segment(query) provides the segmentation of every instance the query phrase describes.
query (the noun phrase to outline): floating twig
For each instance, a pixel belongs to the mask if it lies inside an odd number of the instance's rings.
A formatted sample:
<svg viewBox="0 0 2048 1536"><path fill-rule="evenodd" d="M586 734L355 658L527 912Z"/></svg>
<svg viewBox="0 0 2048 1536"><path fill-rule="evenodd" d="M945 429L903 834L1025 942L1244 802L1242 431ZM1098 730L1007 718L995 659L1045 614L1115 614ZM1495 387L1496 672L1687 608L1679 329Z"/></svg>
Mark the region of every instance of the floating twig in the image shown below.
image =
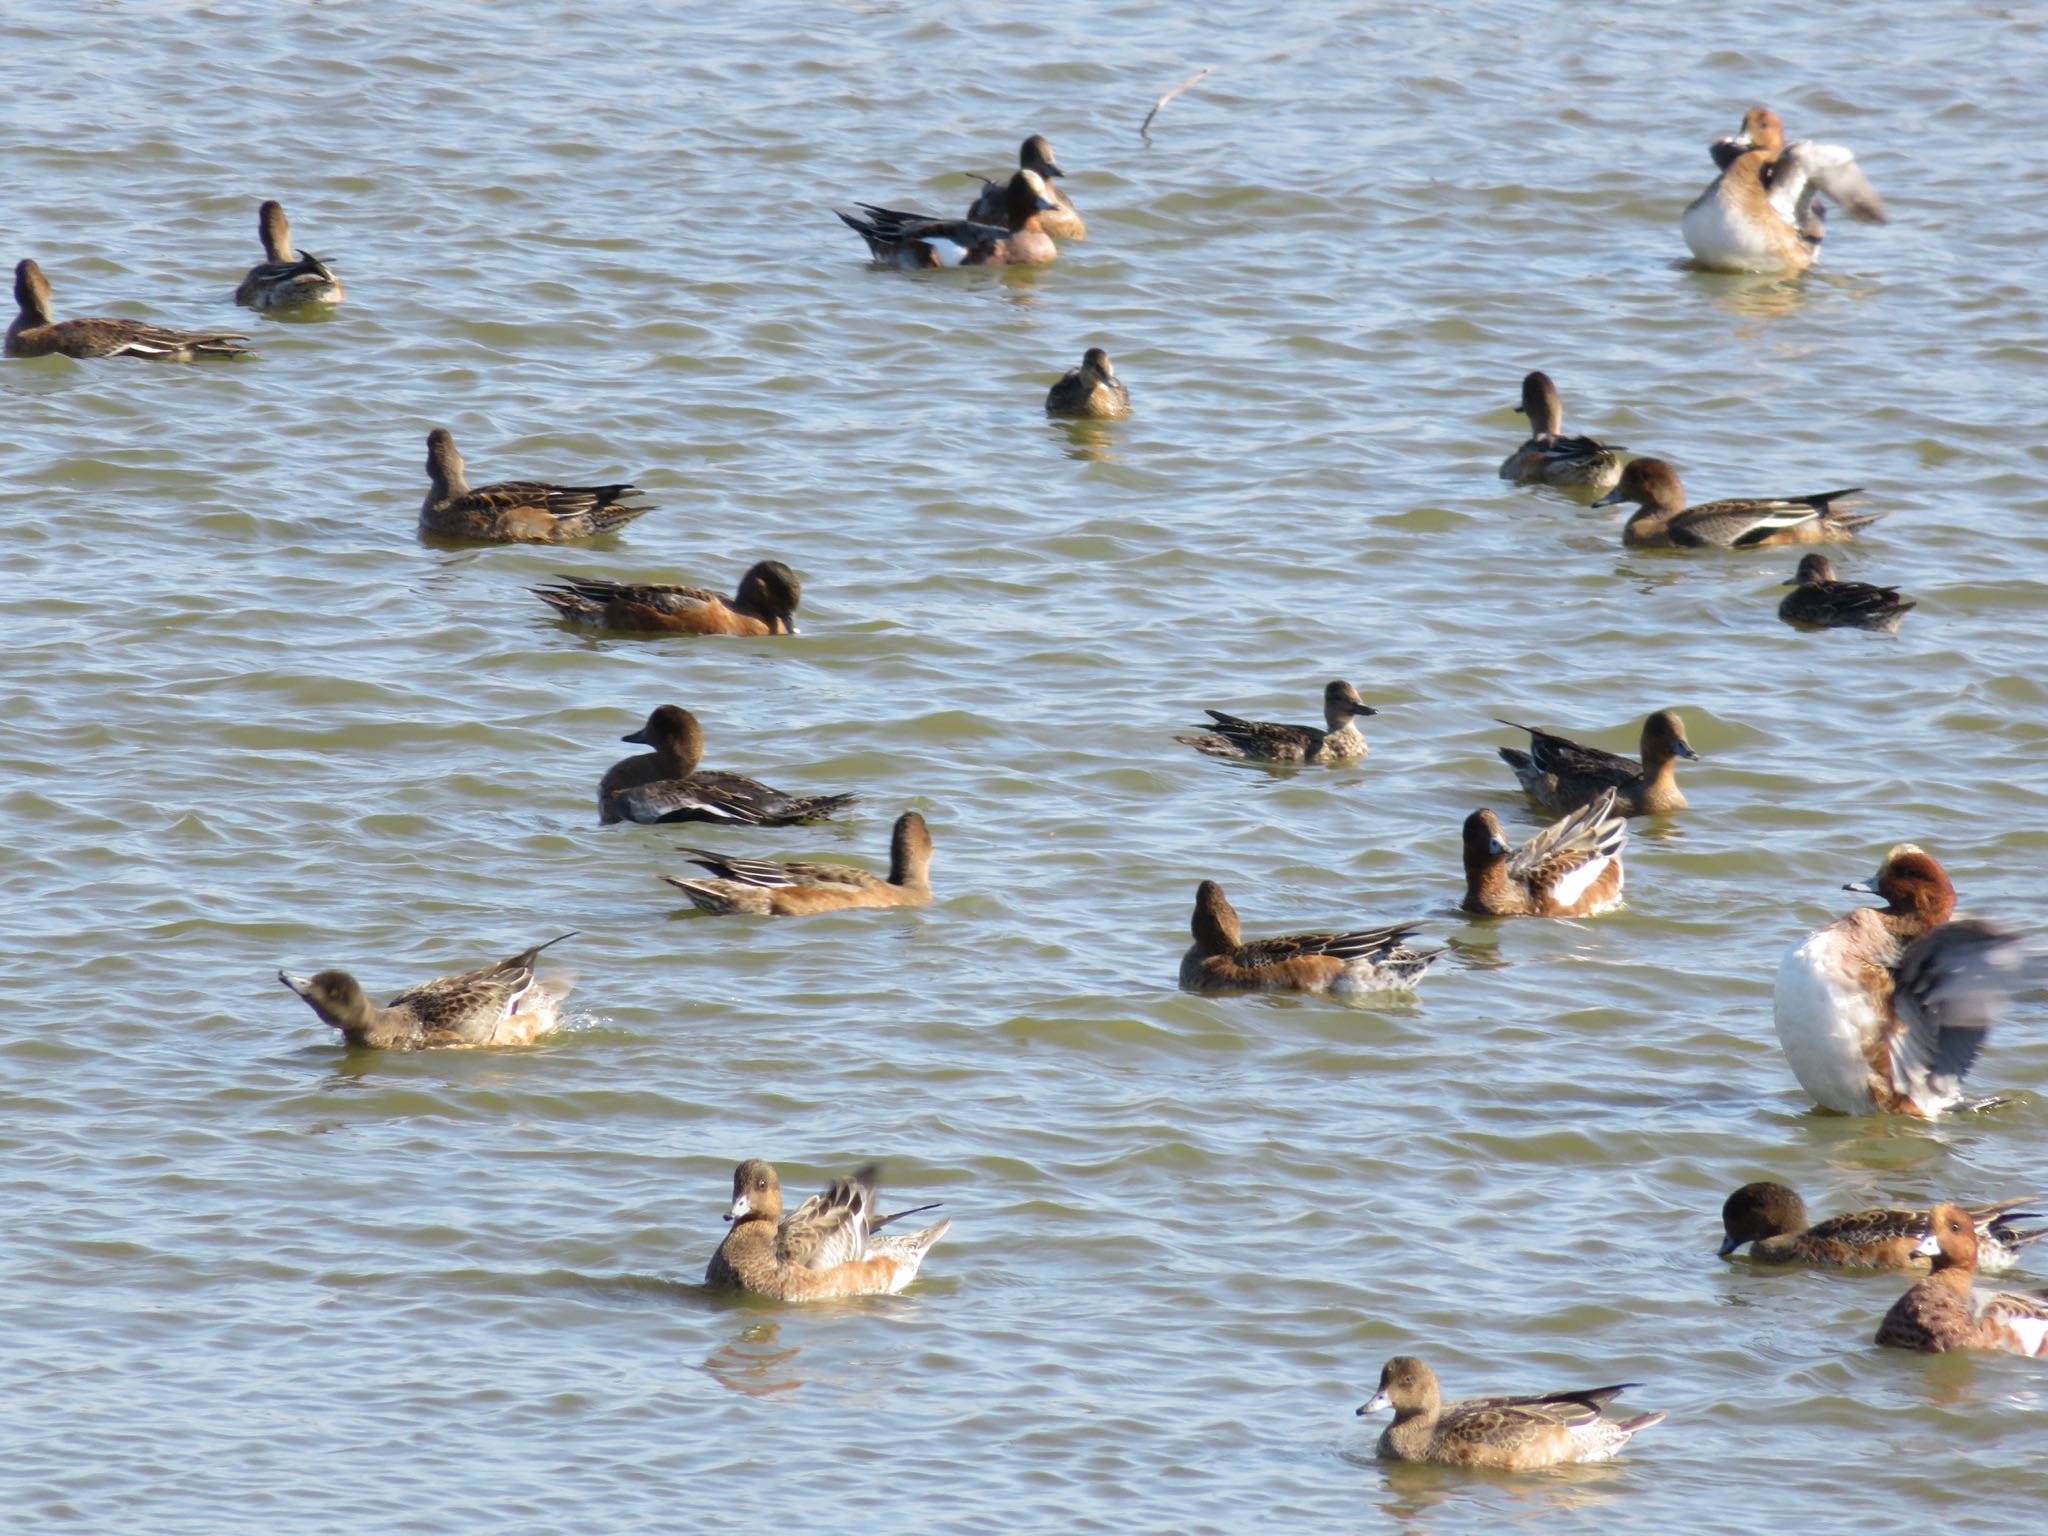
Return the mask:
<svg viewBox="0 0 2048 1536"><path fill-rule="evenodd" d="M1208 66L1201 69L1158 99L1146 116L1140 128L1140 136L1149 142L1149 125L1156 116L1170 101L1205 77L1214 72L1214 66Z"/></svg>

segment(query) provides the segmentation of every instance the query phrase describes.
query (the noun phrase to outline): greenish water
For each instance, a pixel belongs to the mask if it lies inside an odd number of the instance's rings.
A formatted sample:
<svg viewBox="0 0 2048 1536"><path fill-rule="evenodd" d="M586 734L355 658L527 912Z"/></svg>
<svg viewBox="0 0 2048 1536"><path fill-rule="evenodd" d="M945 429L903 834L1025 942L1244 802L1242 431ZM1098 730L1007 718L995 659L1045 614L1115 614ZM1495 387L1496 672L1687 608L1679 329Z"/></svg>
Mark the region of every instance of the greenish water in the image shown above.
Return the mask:
<svg viewBox="0 0 2048 1536"><path fill-rule="evenodd" d="M250 330L264 356L229 366L0 364L7 584L0 1158L8 1183L0 1499L18 1528L180 1532L735 1529L1476 1530L2030 1529L2041 1509L2042 1363L1882 1354L1868 1344L1896 1280L1762 1272L1713 1258L1725 1193L1776 1175L1824 1207L2048 1190L2039 999L1994 1036L1975 1079L2007 1107L1933 1126L1823 1117L1799 1097L1769 1023L1777 957L1907 837L1944 859L1969 911L2025 923L2042 900L2042 362L2040 17L1866 6L1660 14L1592 7L1052 7L100 6L6 13L9 261L37 258L60 312ZM1625 554L1606 514L1496 480L1529 367L1558 378L1571 427L1673 460L1696 497L1865 485L1888 518L1838 563L1920 599L1900 636L1793 633L1773 617L1791 553ZM1691 726L1690 811L1633 829L1626 911L1581 923L1473 924L1458 914L1458 824L1478 804L1536 826L1495 754L1504 714L1622 748L1663 705ZM954 1226L906 1297L791 1311L701 1293L735 1161L770 1158L793 1191L880 1156L900 1203L942 1200ZM1353 1411L1394 1352L1428 1356L1453 1394L1640 1381L1629 1401L1671 1414L1612 1465L1513 1481L1381 1468ZM1705 148L1756 101L1859 155L1896 222L1835 225L1822 267L1796 283L1687 272L1677 215L1711 175ZM273 974L339 964L381 996L574 927L572 1028L531 1052L348 1058ZM1418 917L1453 954L1406 1003L1190 998L1173 987L1195 883L1220 879L1256 934ZM872 270L832 205L954 206L1033 129L1051 137L1092 236L1043 272L916 275ZM879 861L904 807L934 828L934 906L778 924L686 918L659 879L679 842ZM865 800L843 824L745 835L596 825L593 786L649 707L695 709L716 765ZM635 479L662 509L587 548L440 550L414 534L430 426L452 428L476 478ZM759 557L803 573L803 635L777 642L585 639L523 590L557 572L729 584ZM1204 761L1170 740L1207 706L1292 721L1339 675L1380 709L1363 766L1279 776ZM349 287L331 322L288 325L231 307L267 195ZM1042 392L1092 342L1118 359L1136 414L1104 429L1048 423ZM1135 134L1150 102L1205 63L1215 72Z"/></svg>

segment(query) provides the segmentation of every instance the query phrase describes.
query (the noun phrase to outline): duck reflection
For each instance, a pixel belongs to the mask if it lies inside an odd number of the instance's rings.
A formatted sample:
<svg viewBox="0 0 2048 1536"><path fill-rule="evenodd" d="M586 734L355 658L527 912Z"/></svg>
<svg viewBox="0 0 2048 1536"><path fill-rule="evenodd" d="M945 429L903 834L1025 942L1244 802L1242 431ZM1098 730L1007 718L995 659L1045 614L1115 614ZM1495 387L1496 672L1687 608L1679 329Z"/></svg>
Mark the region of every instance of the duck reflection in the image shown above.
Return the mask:
<svg viewBox="0 0 2048 1536"><path fill-rule="evenodd" d="M799 1389L805 1382L788 1370L802 1346L777 1347L780 1319L765 1318L745 1322L731 1339L714 1349L705 1359L704 1370L726 1388L750 1397L763 1398Z"/></svg>

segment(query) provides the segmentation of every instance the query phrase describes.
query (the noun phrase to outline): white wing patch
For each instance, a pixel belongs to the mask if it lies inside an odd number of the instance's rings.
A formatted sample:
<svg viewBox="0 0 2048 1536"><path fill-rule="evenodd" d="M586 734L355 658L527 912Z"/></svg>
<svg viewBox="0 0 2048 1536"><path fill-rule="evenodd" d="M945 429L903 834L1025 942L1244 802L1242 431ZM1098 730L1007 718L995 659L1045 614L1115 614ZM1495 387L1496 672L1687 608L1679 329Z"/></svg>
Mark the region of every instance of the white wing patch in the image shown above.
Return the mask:
<svg viewBox="0 0 2048 1536"><path fill-rule="evenodd" d="M1611 857L1602 856L1591 859L1568 873L1551 888L1552 899L1563 905L1568 905L1574 902L1598 880L1615 860ZM1614 896L1618 903L1620 896L1620 886L1618 882Z"/></svg>

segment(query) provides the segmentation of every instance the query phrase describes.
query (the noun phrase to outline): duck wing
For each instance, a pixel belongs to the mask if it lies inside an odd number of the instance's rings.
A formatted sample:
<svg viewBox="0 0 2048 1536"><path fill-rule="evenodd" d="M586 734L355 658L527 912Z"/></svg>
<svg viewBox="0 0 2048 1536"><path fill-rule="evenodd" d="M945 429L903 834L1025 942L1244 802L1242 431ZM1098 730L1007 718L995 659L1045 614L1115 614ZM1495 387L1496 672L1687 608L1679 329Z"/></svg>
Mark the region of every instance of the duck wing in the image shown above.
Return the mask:
<svg viewBox="0 0 2048 1536"><path fill-rule="evenodd" d="M1483 1439L1494 1444L1513 1443L1556 1427L1575 1428L1597 1422L1605 1405L1636 1382L1598 1388L1523 1396L1504 1396L1463 1400L1446 1406L1440 1421L1446 1431L1464 1438Z"/></svg>
<svg viewBox="0 0 2048 1536"><path fill-rule="evenodd" d="M1816 198L1824 195L1861 222L1889 223L1883 202L1855 160L1853 153L1845 148L1802 140L1787 146L1770 167L1766 180L1767 195L1773 207L1796 228L1804 229Z"/></svg>
<svg viewBox="0 0 2048 1536"><path fill-rule="evenodd" d="M785 1264L820 1270L859 1260L866 1256L879 1186L879 1165L869 1164L849 1177L833 1180L825 1192L808 1199L779 1223L777 1238L778 1256Z"/></svg>
<svg viewBox="0 0 2048 1536"><path fill-rule="evenodd" d="M1251 755L1269 757L1297 752L1304 756L1314 753L1326 733L1310 727L1248 720L1212 709L1204 709L1214 722L1213 731Z"/></svg>
<svg viewBox="0 0 2048 1536"><path fill-rule="evenodd" d="M1553 888L1572 874L1592 862L1618 856L1627 840L1626 819L1615 812L1615 792L1611 787L1594 801L1544 829L1510 855L1507 867L1509 878L1522 880L1537 888Z"/></svg>
<svg viewBox="0 0 2048 1536"><path fill-rule="evenodd" d="M1345 960L1369 958L1379 962L1395 955L1420 928L1418 923L1400 923L1372 929L1338 933L1319 933L1282 936L1260 940L1240 946L1233 958L1240 967L1249 968L1269 965L1308 955L1328 955Z"/></svg>
<svg viewBox="0 0 2048 1536"><path fill-rule="evenodd" d="M682 848L689 860L719 878L765 889L797 887L871 887L887 883L869 871L852 866L821 862L781 861L736 858L705 850Z"/></svg>
<svg viewBox="0 0 2048 1536"><path fill-rule="evenodd" d="M575 935L575 930L530 947L516 955L476 970L423 983L393 999L386 1007L409 1009L429 1043L488 1044L499 1024L516 1012L535 981L535 959L545 949Z"/></svg>
<svg viewBox="0 0 2048 1536"><path fill-rule="evenodd" d="M1895 1086L1919 1103L1950 1104L1960 1097L1960 1083L1974 1062L1991 1027L2012 995L2040 978L2043 954L2037 943L1981 919L1959 919L1942 925L1907 947L1894 971L1894 1006L1902 1026L1892 1044L1891 1068Z"/></svg>
<svg viewBox="0 0 2048 1536"><path fill-rule="evenodd" d="M1531 738L1529 757L1537 771L1553 774L1561 779L1572 778L1619 786L1630 785L1642 777L1642 767L1636 760L1578 743L1561 736L1496 718L1497 722L1528 733Z"/></svg>

